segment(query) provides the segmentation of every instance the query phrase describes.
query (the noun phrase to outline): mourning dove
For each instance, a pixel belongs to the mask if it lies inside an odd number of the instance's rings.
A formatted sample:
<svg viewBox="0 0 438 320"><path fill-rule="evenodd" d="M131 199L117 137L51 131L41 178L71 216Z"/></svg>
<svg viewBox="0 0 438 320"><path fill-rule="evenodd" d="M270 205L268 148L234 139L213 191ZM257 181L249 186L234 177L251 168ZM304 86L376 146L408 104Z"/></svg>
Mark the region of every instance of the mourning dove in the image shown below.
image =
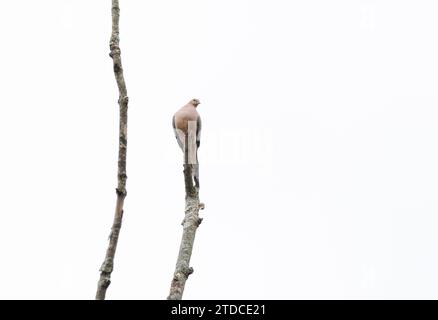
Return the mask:
<svg viewBox="0 0 438 320"><path fill-rule="evenodd" d="M175 135L179 146L185 155L185 144L188 145L188 163L191 165L196 187L199 188L199 168L197 154L197 150L200 146L201 126L201 119L197 111L197 107L201 102L197 99L192 99L175 113L173 117L172 123ZM196 147L190 143L192 138L196 138ZM186 144L186 138L187 136L188 143Z"/></svg>

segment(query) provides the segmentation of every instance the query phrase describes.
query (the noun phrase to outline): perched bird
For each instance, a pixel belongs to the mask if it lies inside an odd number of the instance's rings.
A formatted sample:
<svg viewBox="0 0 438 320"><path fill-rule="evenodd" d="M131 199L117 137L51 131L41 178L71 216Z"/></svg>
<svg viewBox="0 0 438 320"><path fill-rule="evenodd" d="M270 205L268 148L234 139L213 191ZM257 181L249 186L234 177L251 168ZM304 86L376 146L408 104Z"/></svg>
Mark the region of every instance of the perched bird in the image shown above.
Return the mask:
<svg viewBox="0 0 438 320"><path fill-rule="evenodd" d="M195 182L196 187L199 188L199 168L197 154L197 150L200 146L201 126L201 119L197 111L197 107L201 102L197 99L192 99L175 113L173 117L172 123L175 135L179 146L185 155L185 145L188 149L188 161L192 168L192 172ZM196 147L189 142L190 137L196 137Z"/></svg>

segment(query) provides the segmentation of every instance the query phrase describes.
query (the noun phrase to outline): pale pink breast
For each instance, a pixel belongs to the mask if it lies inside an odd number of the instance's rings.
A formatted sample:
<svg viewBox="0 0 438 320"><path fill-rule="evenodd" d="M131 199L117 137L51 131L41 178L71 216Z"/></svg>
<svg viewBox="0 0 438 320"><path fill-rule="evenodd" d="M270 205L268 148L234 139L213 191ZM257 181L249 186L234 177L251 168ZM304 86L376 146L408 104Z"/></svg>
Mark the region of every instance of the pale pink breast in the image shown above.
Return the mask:
<svg viewBox="0 0 438 320"><path fill-rule="evenodd" d="M183 108L181 109L175 113L175 125L176 127L184 132L187 132L188 125L188 121L196 121L198 117L198 114L195 108Z"/></svg>

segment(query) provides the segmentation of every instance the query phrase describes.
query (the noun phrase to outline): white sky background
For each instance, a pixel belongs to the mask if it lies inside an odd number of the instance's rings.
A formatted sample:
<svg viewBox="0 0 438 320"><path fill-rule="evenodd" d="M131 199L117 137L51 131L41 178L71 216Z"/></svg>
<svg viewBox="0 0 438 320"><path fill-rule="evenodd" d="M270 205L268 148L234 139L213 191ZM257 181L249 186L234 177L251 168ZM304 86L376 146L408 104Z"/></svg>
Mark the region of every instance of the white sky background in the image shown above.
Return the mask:
<svg viewBox="0 0 438 320"><path fill-rule="evenodd" d="M192 98L199 98L203 127L200 162L204 222L198 230L191 264L196 271L187 282L184 299L407 298L438 298L438 201L438 123L437 1L271 1L249 0L121 1L121 48L129 97L128 152L128 198L108 299L166 299L182 235L184 192L181 154L170 126L173 112ZM2 137L1 167L0 298L49 299L93 299L114 213L117 162L118 116L117 93L108 46L110 34L110 0L0 1L1 67L0 133Z"/></svg>

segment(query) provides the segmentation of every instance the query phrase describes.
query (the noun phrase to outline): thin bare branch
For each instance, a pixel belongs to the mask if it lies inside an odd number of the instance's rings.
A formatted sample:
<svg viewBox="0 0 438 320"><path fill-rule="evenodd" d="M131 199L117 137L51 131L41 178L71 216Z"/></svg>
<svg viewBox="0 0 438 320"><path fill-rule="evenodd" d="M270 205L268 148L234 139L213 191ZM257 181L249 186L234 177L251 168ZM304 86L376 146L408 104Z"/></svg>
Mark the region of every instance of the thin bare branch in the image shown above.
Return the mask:
<svg viewBox="0 0 438 320"><path fill-rule="evenodd" d="M114 219L109 240L109 244L106 253L105 259L100 269L101 272L96 295L97 300L105 300L106 291L111 282L110 279L114 263L114 258L117 246L120 231L122 224L123 210L124 200L127 194L126 189L126 182L127 178L126 171L127 139L127 125L128 99L126 86L124 78L121 57L121 51L119 45L119 25L120 9L118 0L112 0L112 30L110 42L110 56L113 61L113 68L119 92L119 100L118 100L120 112L119 125L119 141L118 164L118 185L116 190L117 198Z"/></svg>

